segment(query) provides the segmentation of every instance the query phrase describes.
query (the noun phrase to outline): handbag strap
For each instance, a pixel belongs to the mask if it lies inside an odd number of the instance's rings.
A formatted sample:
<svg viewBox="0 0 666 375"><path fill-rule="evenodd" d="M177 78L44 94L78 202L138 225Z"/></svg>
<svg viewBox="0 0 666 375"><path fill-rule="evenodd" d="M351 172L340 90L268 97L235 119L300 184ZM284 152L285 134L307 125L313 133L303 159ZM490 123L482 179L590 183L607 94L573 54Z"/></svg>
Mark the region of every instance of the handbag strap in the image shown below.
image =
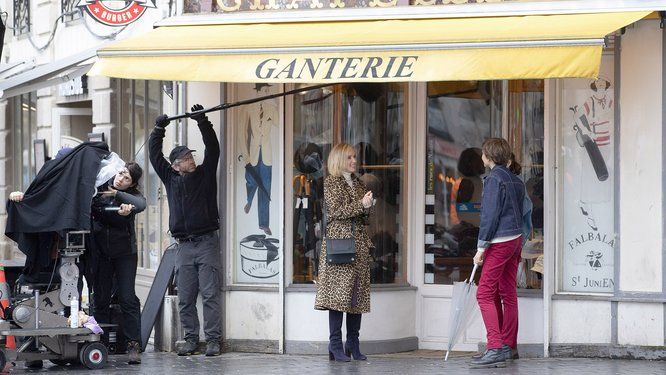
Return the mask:
<svg viewBox="0 0 666 375"><path fill-rule="evenodd" d="M322 228L321 232L322 234L322 238L326 238L327 226L328 217L327 212L325 201L323 201L322 204ZM352 233L352 237L353 237L355 230L355 221L356 220L352 219L352 225L351 229Z"/></svg>

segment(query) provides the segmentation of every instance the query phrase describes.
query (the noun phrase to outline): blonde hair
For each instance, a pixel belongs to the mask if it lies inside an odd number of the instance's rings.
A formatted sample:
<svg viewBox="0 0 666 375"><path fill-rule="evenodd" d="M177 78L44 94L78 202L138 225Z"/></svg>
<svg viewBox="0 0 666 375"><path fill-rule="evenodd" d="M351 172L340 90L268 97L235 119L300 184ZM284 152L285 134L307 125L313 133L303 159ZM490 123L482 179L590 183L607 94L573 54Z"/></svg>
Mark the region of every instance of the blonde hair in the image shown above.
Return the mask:
<svg viewBox="0 0 666 375"><path fill-rule="evenodd" d="M349 144L345 143L340 143L333 147L328 157L327 165L329 174L334 176L338 176L342 175L342 172L346 170L346 165L348 156L356 154L354 147Z"/></svg>

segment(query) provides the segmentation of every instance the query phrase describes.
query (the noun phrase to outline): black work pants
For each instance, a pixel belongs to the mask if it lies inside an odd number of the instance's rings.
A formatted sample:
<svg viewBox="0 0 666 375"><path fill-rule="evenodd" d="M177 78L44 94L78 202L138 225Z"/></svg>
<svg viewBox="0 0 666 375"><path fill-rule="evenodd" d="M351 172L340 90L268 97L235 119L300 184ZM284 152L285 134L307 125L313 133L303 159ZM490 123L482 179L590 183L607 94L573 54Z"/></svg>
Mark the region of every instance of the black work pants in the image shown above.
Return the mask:
<svg viewBox="0 0 666 375"><path fill-rule="evenodd" d="M140 319L140 302L135 292L135 281L137 266L137 253L116 258L109 258L101 255L99 260L97 272L93 289L95 318L98 323L111 323L110 310L110 306L113 290L113 282L115 279L116 285L116 292L122 313L122 323L123 333L127 341L134 341L141 342Z"/></svg>

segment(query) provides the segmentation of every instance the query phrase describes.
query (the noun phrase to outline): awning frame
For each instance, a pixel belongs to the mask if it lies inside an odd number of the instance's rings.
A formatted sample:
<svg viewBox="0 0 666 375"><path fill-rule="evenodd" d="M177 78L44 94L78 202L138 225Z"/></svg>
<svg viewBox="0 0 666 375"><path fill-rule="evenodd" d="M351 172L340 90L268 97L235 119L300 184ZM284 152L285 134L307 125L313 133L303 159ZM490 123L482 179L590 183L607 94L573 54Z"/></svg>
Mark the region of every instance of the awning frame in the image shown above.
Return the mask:
<svg viewBox="0 0 666 375"><path fill-rule="evenodd" d="M610 3L596 0L488 3L438 6L402 6L382 9L366 8L270 12L245 12L176 17L157 23L155 30L120 41L98 51L99 59L90 74L127 78L238 82L309 83L374 81L379 82L436 80L515 79L577 77L595 77L598 73L598 63L607 35L646 16L656 9L666 9L666 0L620 0Z"/></svg>
<svg viewBox="0 0 666 375"><path fill-rule="evenodd" d="M551 0L530 2L525 1L486 3L455 4L424 6L401 6L389 7L292 10L276 10L227 12L216 14L182 15L164 19L154 23L155 27L239 24L307 22L324 22L370 20L397 20L447 18L466 18L569 14L604 13L648 11L666 10L666 0Z"/></svg>
<svg viewBox="0 0 666 375"><path fill-rule="evenodd" d="M0 82L0 98L5 99L17 95L66 82L84 74L92 67L92 60L96 58L97 52L97 48L93 48L37 67L33 69L23 72Z"/></svg>
<svg viewBox="0 0 666 375"><path fill-rule="evenodd" d="M517 41L501 41L466 43L438 43L394 45L396 44L315 47L280 47L221 49L173 50L152 50L130 51L99 51L97 55L101 57L112 56L185 56L208 55L233 55L266 53L281 54L320 53L351 52L374 52L397 51L428 51L472 49L511 48L547 47L568 46L604 46L605 39L577 39L573 40L551 40Z"/></svg>

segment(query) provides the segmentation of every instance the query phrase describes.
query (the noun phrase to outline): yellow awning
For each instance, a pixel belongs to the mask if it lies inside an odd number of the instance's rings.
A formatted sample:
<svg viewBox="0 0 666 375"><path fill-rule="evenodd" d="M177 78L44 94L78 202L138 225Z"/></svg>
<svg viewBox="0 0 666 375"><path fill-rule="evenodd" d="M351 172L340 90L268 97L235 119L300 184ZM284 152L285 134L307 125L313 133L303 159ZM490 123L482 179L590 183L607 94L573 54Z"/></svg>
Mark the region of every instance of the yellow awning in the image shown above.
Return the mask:
<svg viewBox="0 0 666 375"><path fill-rule="evenodd" d="M176 26L164 26L107 46L98 51L99 59L89 74L125 78L163 80L241 82L307 82L312 83L373 81L377 82L550 78L563 77L597 77L605 36L648 15L649 11L625 12L449 18L256 23Z"/></svg>

